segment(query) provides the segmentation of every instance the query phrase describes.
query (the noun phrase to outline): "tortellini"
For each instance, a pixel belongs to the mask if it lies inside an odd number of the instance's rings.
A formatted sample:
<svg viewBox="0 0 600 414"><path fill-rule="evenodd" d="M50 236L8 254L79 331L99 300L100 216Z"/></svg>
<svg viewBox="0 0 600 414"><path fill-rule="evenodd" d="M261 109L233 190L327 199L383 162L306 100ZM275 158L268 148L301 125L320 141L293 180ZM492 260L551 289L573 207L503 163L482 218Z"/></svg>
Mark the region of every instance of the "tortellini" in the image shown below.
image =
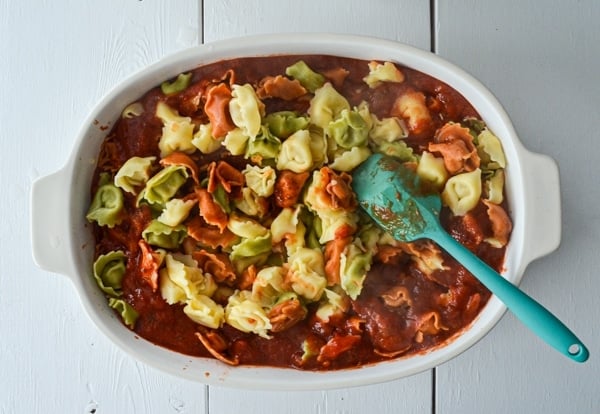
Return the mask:
<svg viewBox="0 0 600 414"><path fill-rule="evenodd" d="M442 200L450 209L454 215L461 216L473 209L479 201L482 189L481 182L481 170L477 169L471 172L458 174L448 179L442 193Z"/></svg>
<svg viewBox="0 0 600 414"><path fill-rule="evenodd" d="M324 84L325 80L324 76L318 73L313 71L304 61L301 60L286 68L286 75L287 75L299 81L301 85L312 93L313 93Z"/></svg>
<svg viewBox="0 0 600 414"><path fill-rule="evenodd" d="M145 184L150 177L150 171L152 164L157 158L153 156L148 157L133 157L127 160L119 170L115 176L114 180L114 184L124 190L133 194L137 194L137 189Z"/></svg>
<svg viewBox="0 0 600 414"><path fill-rule="evenodd" d="M371 150L367 147L354 147L350 150L344 151L335 156L334 160L329 165L330 168L337 171L345 172L349 172L355 168L363 162L371 155Z"/></svg>
<svg viewBox="0 0 600 414"><path fill-rule="evenodd" d="M228 324L243 332L251 332L268 339L270 337L268 332L271 328L271 324L264 309L257 302L253 301L251 292L242 290L229 297L227 305L225 308L225 319Z"/></svg>
<svg viewBox="0 0 600 414"><path fill-rule="evenodd" d="M281 145L281 149L277 158L277 170L289 170L298 173L309 171L313 165L313 161L311 147L311 137L308 130L299 130L286 139Z"/></svg>
<svg viewBox="0 0 600 414"><path fill-rule="evenodd" d="M280 111L269 114L265 118L265 122L272 134L282 139L285 139L297 131L308 128L309 124L309 118L301 116L292 111Z"/></svg>
<svg viewBox="0 0 600 414"><path fill-rule="evenodd" d="M264 113L264 105L257 96L253 87L249 84L243 85L232 85L232 98L229 104L229 111L234 124L242 130L248 137L253 138L258 134L261 128L261 120Z"/></svg>
<svg viewBox="0 0 600 414"><path fill-rule="evenodd" d="M448 178L448 173L445 168L443 158L437 158L428 152L424 151L422 154L416 170L418 176L422 179L429 183L437 189L442 188Z"/></svg>
<svg viewBox="0 0 600 414"><path fill-rule="evenodd" d="M293 291L299 295L310 301L315 301L319 300L328 282L325 277L324 262L323 255L319 249L301 248L289 259L290 266L288 275Z"/></svg>
<svg viewBox="0 0 600 414"><path fill-rule="evenodd" d="M107 173L101 177L98 188L86 215L87 221L95 221L101 226L107 226L111 228L119 224L122 220L122 214L124 199L123 195L120 189L109 181Z"/></svg>
<svg viewBox="0 0 600 414"><path fill-rule="evenodd" d="M146 200L152 204L158 204L163 206L173 197L188 178L188 174L185 167L176 165L172 165L164 168L159 172L148 180L144 189L140 195L141 198Z"/></svg>
<svg viewBox="0 0 600 414"><path fill-rule="evenodd" d="M108 300L108 306L114 309L120 314L123 321L126 325L132 329L134 328L139 315L135 309L128 303L124 300L110 297Z"/></svg>
<svg viewBox="0 0 600 414"><path fill-rule="evenodd" d="M162 135L158 144L162 158L176 151L188 153L193 153L196 149L192 142L194 130L194 125L189 117L181 117L178 112L163 102L159 100L156 110L156 116L163 121Z"/></svg>
<svg viewBox="0 0 600 414"><path fill-rule="evenodd" d="M499 139L486 128L477 137L478 144L477 147L479 156L480 156L482 165L484 165L486 169L491 169L506 168L506 161L503 149Z"/></svg>
<svg viewBox="0 0 600 414"><path fill-rule="evenodd" d="M252 286L252 300L266 307L272 306L276 301L280 294L285 291L284 285L285 271L283 267L279 266L270 266L262 269L258 272Z"/></svg>
<svg viewBox="0 0 600 414"><path fill-rule="evenodd" d="M404 81L404 74L391 62L386 62L382 64L373 61L368 63L369 69L369 73L364 79L363 77L364 82L368 84L370 88L374 88L385 82L389 82L400 83Z"/></svg>
<svg viewBox="0 0 600 414"><path fill-rule="evenodd" d="M370 254L362 251L355 243L349 245L341 255L340 264L340 270L341 286L351 299L356 299L362 290L363 283L371 266L371 262L372 258Z"/></svg>
<svg viewBox="0 0 600 414"><path fill-rule="evenodd" d="M175 227L181 224L188 216L191 209L197 204L195 200L172 199L165 203L165 207L161 214L157 219L158 221L171 227Z"/></svg>
<svg viewBox="0 0 600 414"><path fill-rule="evenodd" d="M222 144L232 155L242 155L246 153L247 148L247 144L249 140L249 136L240 128L235 128L227 133L224 138Z"/></svg>
<svg viewBox="0 0 600 414"><path fill-rule="evenodd" d="M167 254L165 260L166 266L160 273L160 289L161 295L168 304L185 303L183 310L186 315L195 322L204 326L215 329L221 326L224 320L224 309L211 298L217 289L217 285L210 274L204 273L190 256Z"/></svg>
<svg viewBox="0 0 600 414"><path fill-rule="evenodd" d="M126 257L125 253L119 250L115 250L99 256L94 262L93 269L94 277L100 289L110 296L117 297L121 295L121 285L126 269Z"/></svg>
<svg viewBox="0 0 600 414"><path fill-rule="evenodd" d="M272 135L267 127L261 126L259 130L261 132L256 136L249 139L247 145L245 154L246 158L250 158L258 160L259 164L262 159L273 159L277 157L280 151L281 145L281 141L276 136Z"/></svg>
<svg viewBox="0 0 600 414"><path fill-rule="evenodd" d="M156 219L151 221L149 225L143 230L142 235L143 238L148 244L166 249L176 249L186 236L187 232L186 227L182 225L178 225L174 227L167 225Z"/></svg>
<svg viewBox="0 0 600 414"><path fill-rule="evenodd" d="M266 166L263 168L248 164L242 172L247 186L249 188L260 197L270 197L273 193L276 177L276 171L272 167Z"/></svg>
<svg viewBox="0 0 600 414"><path fill-rule="evenodd" d="M185 305L183 311L190 319L199 324L214 329L220 328L225 319L225 312L222 306L216 303L214 300L207 296L203 295L199 295L187 300Z"/></svg>
<svg viewBox="0 0 600 414"><path fill-rule="evenodd" d="M199 126L198 131L194 134L191 143L197 148L204 154L209 154L214 152L220 148L223 142L212 135L212 127L210 123L208 124L203 124Z"/></svg>
<svg viewBox="0 0 600 414"><path fill-rule="evenodd" d="M330 122L336 120L341 114L343 110L349 110L351 109L349 104L345 97L340 94L330 83L325 83L324 85L315 91L315 95L310 102L310 106L308 110L312 124L324 129L328 126Z"/></svg>

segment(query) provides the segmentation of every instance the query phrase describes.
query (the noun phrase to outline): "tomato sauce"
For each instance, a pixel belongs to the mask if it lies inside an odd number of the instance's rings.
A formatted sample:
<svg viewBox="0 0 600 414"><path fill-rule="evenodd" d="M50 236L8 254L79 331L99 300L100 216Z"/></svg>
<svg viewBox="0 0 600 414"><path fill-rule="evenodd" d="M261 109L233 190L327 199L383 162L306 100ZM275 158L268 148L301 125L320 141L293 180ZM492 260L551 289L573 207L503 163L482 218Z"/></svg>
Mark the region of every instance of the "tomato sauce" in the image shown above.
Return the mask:
<svg viewBox="0 0 600 414"><path fill-rule="evenodd" d="M342 316L335 316L325 323L316 316L317 303L307 304L307 317L284 331L271 333L270 340L254 334L242 332L227 324L216 330L226 344L225 355L244 364L289 367L311 370L325 370L355 367L383 360L409 356L440 346L465 329L483 308L490 297L489 291L461 266L442 251L444 269L425 274L407 254L400 255L389 263L375 262L367 276L361 293ZM346 69L347 75L336 89L354 106L367 102L371 112L381 118L391 116L395 100L406 90L423 91L431 116L430 126L418 134L410 134L405 140L417 155L426 150L437 129L449 121L460 122L467 117L478 117L476 110L455 90L436 79L410 68L399 66L405 77L405 81L371 89L362 80L370 72L366 61L331 56L296 55L236 59L209 64L193 70L191 84L185 91L166 97L157 86L138 99L145 109L139 116L119 119L108 135L102 148L92 191L96 188L98 173L105 171L113 173L130 157L161 156L158 147L162 124L155 114L157 102L163 101L179 111L182 116L190 116L195 124L208 123L208 118L202 109L202 97L209 86L229 77L231 83L256 85L263 77L284 74L286 67L302 59L316 72L323 73L340 68ZM163 298L146 283L140 272L140 253L138 245L143 230L153 218L150 211L136 208L136 195L125 193L126 220L111 229L94 225L97 255L117 248L125 251L128 259L127 270L122 283L123 297L139 314L134 330L140 336L160 346L191 356L210 357L209 353L196 336L196 332L206 330L185 316L182 305L168 305ZM496 270L502 271L505 247L496 248L482 241L481 235L489 234L491 226L481 202L471 214L478 228L468 227L461 217L454 217L446 207L441 214L442 223L452 236L465 245ZM266 113L292 109L304 113L308 110L310 97L306 96L290 101L264 99ZM204 175L209 161L226 159L239 166L239 159L222 150L208 156L197 152L190 155ZM400 306L390 306L381 298L393 289L408 293L411 302ZM435 333L419 332L423 325L416 323L429 312L437 313L430 323L439 325ZM332 358L317 358L312 355L327 344L344 349ZM188 182L181 192L187 192L193 184Z"/></svg>

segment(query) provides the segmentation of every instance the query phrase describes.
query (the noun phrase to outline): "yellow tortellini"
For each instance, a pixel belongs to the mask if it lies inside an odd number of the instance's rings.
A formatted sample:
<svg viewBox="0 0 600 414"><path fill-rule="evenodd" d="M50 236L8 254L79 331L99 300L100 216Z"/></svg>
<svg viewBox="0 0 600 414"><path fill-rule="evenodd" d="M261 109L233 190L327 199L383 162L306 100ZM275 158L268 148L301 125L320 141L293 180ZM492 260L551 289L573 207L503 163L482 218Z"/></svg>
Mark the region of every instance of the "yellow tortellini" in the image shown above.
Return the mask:
<svg viewBox="0 0 600 414"><path fill-rule="evenodd" d="M481 196L481 171L479 168L471 172L459 174L452 177L447 181L442 194L442 200L450 209L454 215L461 216L468 212L476 206Z"/></svg>
<svg viewBox="0 0 600 414"><path fill-rule="evenodd" d="M192 144L197 148L204 154L209 154L214 152L219 149L222 145L222 140L215 138L212 134L212 125L209 123L200 125L197 132L193 135Z"/></svg>
<svg viewBox="0 0 600 414"><path fill-rule="evenodd" d="M432 154L426 151L423 151L416 170L418 176L422 179L431 184L434 188L439 189L443 187L448 178L448 173L445 167L443 158L437 158Z"/></svg>
<svg viewBox="0 0 600 414"><path fill-rule="evenodd" d="M501 204L503 201L503 197L505 177L504 171L503 169L499 169L494 171L493 175L484 181L485 195L487 200L495 204Z"/></svg>
<svg viewBox="0 0 600 414"><path fill-rule="evenodd" d="M478 153L481 159L482 165L484 165L486 169L491 169L506 168L506 161L504 152L500 140L491 132L486 128L477 136L478 146L477 144Z"/></svg>
<svg viewBox="0 0 600 414"><path fill-rule="evenodd" d="M272 306L280 295L285 291L284 287L285 269L280 266L270 266L262 269L258 272L252 286L252 300L266 307Z"/></svg>
<svg viewBox="0 0 600 414"><path fill-rule="evenodd" d="M235 128L227 133L224 138L222 144L232 155L243 155L246 153L248 141L250 137L240 128Z"/></svg>
<svg viewBox="0 0 600 414"><path fill-rule="evenodd" d="M232 85L232 98L229 103L229 111L234 124L243 130L244 134L251 138L255 138L261 128L261 120L264 115L264 105L257 96L253 87L249 84L243 85Z"/></svg>
<svg viewBox="0 0 600 414"><path fill-rule="evenodd" d="M245 180L246 186L256 193L259 197L270 197L273 193L276 177L276 170L269 166L261 167L248 164L242 172Z"/></svg>
<svg viewBox="0 0 600 414"><path fill-rule="evenodd" d="M241 196L239 199L235 199L234 202L236 208L245 214L252 217L260 217L264 216L267 212L269 207L266 203L261 200L261 197L248 187L243 187L241 190Z"/></svg>
<svg viewBox="0 0 600 414"><path fill-rule="evenodd" d="M153 163L157 158L153 156L148 157L132 157L124 163L115 176L114 180L114 184L124 190L133 194L137 194L138 188L143 187L150 177L150 171Z"/></svg>
<svg viewBox="0 0 600 414"><path fill-rule="evenodd" d="M350 308L350 302L348 297L343 290L327 289L324 290L325 298L319 306L318 310L316 312L316 316L325 323L328 322L331 317L338 314L344 313Z"/></svg>
<svg viewBox="0 0 600 414"><path fill-rule="evenodd" d="M327 284L327 279L325 278L324 261L322 252L318 249L300 248L289 259L290 266L288 275L293 291L299 295L310 301L315 301L319 300Z"/></svg>
<svg viewBox="0 0 600 414"><path fill-rule="evenodd" d="M191 209L197 204L195 200L189 200L185 201L180 199L172 199L167 202L164 209L161 214L161 215L156 219L162 223L172 227L175 227L182 223L188 216Z"/></svg>
<svg viewBox="0 0 600 414"><path fill-rule="evenodd" d="M373 61L368 63L369 69L369 74L362 80L371 88L375 88L384 82L389 82L400 83L404 81L404 74L391 62L386 62L382 64Z"/></svg>
<svg viewBox="0 0 600 414"><path fill-rule="evenodd" d="M261 305L252 299L252 292L243 290L237 292L229 297L227 305L225 308L225 321L230 325L243 332L254 333L264 338L270 338L268 332L271 328L270 321Z"/></svg>
<svg viewBox="0 0 600 414"><path fill-rule="evenodd" d="M338 118L343 110L351 110L350 106L346 98L336 91L334 87L329 83L325 83L324 85L315 91L315 95L310 102L310 106L308 110L310 117L311 123L319 127L324 129L328 126L330 122Z"/></svg>
<svg viewBox="0 0 600 414"><path fill-rule="evenodd" d="M190 319L199 324L214 329L219 328L225 320L225 312L222 306L216 303L214 300L207 296L203 295L199 295L187 300L183 310L184 312Z"/></svg>
<svg viewBox="0 0 600 414"><path fill-rule="evenodd" d="M277 170L289 170L298 173L309 171L313 165L313 161L311 147L311 138L308 130L299 130L283 141L277 160Z"/></svg>
<svg viewBox="0 0 600 414"><path fill-rule="evenodd" d="M355 168L363 162L371 155L371 151L368 147L362 146L364 147L354 147L350 150L344 151L336 155L333 161L328 165L331 169L342 172L349 172Z"/></svg>
<svg viewBox="0 0 600 414"><path fill-rule="evenodd" d="M176 110L173 109L163 102L159 100L156 110L156 116L163 121L162 135L158 145L161 153L161 157L165 157L173 152L178 151L189 153L195 152L196 148L192 142L194 131L194 125L189 117L181 117Z"/></svg>
<svg viewBox="0 0 600 414"><path fill-rule="evenodd" d="M168 278L185 292L186 298L193 298L199 295L212 296L217 289L217 285L212 276L212 275L205 273L198 267L196 262L189 255L177 254L175 255L167 254L165 259L167 274Z"/></svg>

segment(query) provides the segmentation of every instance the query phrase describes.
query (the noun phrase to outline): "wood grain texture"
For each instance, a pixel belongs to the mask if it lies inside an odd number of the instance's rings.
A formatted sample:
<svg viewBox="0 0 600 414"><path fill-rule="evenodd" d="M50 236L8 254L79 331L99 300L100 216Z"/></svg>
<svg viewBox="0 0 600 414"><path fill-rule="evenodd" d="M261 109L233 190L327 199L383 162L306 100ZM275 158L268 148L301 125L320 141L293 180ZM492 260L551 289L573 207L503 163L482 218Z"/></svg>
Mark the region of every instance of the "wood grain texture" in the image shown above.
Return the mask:
<svg viewBox="0 0 600 414"><path fill-rule="evenodd" d="M600 99L600 51L597 42L600 37L600 3L593 0L533 2L511 1L499 2L489 1L438 2L437 41L439 54L465 68L485 83L497 95L511 117L524 144L531 150L547 154L556 159L560 167L562 200L562 245L556 252L532 264L525 276L521 287L562 318L590 349L591 359L582 365L569 361L539 340L509 314L501 322L486 338L468 352L438 369L437 402L441 413L479 413L496 406L496 412L595 413L600 405L600 364L597 357L600 346L597 293L600 287L597 271L597 248L600 244L600 216L598 206L600 198L597 181L600 170L596 152L589 149L597 146L597 127Z"/></svg>
<svg viewBox="0 0 600 414"><path fill-rule="evenodd" d="M5 195L0 203L1 224L0 259L0 413L172 413L205 411L205 387L159 373L131 359L104 338L85 315L75 290L66 278L42 271L32 262L29 235L29 194L32 181L57 169L66 162L81 123L97 100L118 82L131 73L171 52L197 42L200 12L197 0L179 0L176 7L157 0L57 1L2 1L0 5L0 53L3 59L0 75L4 94L0 102L0 150L4 157L0 172L0 184Z"/></svg>

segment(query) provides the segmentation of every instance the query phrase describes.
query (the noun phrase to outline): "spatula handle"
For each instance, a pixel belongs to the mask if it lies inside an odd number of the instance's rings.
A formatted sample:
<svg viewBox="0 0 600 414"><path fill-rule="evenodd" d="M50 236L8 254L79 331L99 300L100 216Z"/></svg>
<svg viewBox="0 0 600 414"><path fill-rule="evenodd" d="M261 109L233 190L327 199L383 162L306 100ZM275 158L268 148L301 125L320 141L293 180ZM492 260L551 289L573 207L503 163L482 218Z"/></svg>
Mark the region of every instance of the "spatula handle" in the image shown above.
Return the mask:
<svg viewBox="0 0 600 414"><path fill-rule="evenodd" d="M489 266L448 234L444 231L435 234L432 238L436 242L476 277L507 306L507 308L531 330L547 343L564 355L578 362L585 362L589 356L589 351L585 346L560 320L544 307L495 271Z"/></svg>

